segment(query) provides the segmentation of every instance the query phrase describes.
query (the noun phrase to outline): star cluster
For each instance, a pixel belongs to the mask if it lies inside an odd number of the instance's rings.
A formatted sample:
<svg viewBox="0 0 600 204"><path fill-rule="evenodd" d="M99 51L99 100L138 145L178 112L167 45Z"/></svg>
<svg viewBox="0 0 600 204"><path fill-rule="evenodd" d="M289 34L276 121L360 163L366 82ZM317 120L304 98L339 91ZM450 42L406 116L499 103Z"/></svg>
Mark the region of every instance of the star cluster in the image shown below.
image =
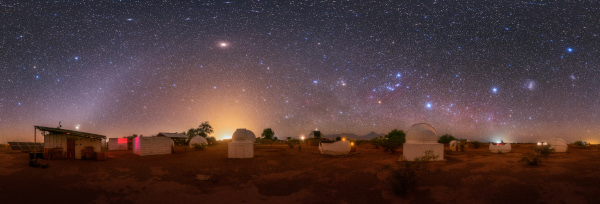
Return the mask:
<svg viewBox="0 0 600 204"><path fill-rule="evenodd" d="M406 130L414 123L427 122L434 126L440 134L449 133L461 138L489 141L533 142L553 137L563 137L569 142L579 140L600 143L600 20L600 5L595 3L455 1L207 1L189 2L147 1L22 3L18 1L0 2L2 13L0 52L0 142L31 140L33 125L56 126L60 120L65 128L117 137L135 134L153 135L159 132L181 132L207 121L212 124L218 139L229 137L236 128L248 128L258 134L265 128L272 128L278 137L300 137L317 128L327 134L349 132L361 135L369 132L386 133L395 128Z"/></svg>

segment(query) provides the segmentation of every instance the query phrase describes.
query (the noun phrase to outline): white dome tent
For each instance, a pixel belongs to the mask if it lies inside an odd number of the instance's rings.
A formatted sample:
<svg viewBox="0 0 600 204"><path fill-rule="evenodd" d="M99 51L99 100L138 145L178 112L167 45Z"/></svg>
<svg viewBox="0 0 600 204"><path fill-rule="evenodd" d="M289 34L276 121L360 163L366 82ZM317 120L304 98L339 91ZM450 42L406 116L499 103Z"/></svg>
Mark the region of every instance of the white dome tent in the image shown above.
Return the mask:
<svg viewBox="0 0 600 204"><path fill-rule="evenodd" d="M228 145L228 158L253 158L254 154L254 143L256 140L256 136L252 131L244 129L237 129L232 136L232 141Z"/></svg>
<svg viewBox="0 0 600 204"><path fill-rule="evenodd" d="M550 145L551 148L554 148L555 152L567 152L568 148L566 141L560 138L553 138L549 140L548 139L547 145Z"/></svg>
<svg viewBox="0 0 600 204"><path fill-rule="evenodd" d="M319 150L321 154L333 155L335 156L348 154L351 150L351 145L350 141L343 139L344 140L337 141L333 143L327 143L321 142L319 145Z"/></svg>
<svg viewBox="0 0 600 204"><path fill-rule="evenodd" d="M459 147L460 143L458 140L452 140L449 144L449 149L452 151L459 151Z"/></svg>
<svg viewBox="0 0 600 204"><path fill-rule="evenodd" d="M444 145L437 142L438 140L437 132L431 125L424 123L418 123L411 126L407 132L405 139L406 139L406 143L403 146L403 155L407 161L412 161L417 158L424 156L426 151L431 151L437 156L436 161L440 160L444 160Z"/></svg>
<svg viewBox="0 0 600 204"><path fill-rule="evenodd" d="M189 145L192 146L195 144L206 145L208 144L208 142L204 137L200 136L196 136L194 137L190 140Z"/></svg>
<svg viewBox="0 0 600 204"><path fill-rule="evenodd" d="M510 143L505 143L502 141L499 143L490 143L489 148L490 152L495 153L506 153L510 152L512 148Z"/></svg>

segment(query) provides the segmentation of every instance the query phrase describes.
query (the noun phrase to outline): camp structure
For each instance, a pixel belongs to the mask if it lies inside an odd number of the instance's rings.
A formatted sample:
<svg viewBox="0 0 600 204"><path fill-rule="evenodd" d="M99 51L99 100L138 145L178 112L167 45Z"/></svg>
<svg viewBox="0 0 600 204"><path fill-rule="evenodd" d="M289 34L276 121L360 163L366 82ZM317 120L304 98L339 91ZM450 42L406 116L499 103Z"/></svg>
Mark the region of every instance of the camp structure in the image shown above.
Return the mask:
<svg viewBox="0 0 600 204"><path fill-rule="evenodd" d="M331 143L321 142L319 145L319 150L321 154L331 155L335 156L342 155L347 155L351 150L351 142L347 140L342 140Z"/></svg>
<svg viewBox="0 0 600 204"><path fill-rule="evenodd" d="M174 144L173 140L167 137L144 137L143 136L134 138L134 146L133 150L134 154L142 156L153 155L172 154L172 148Z"/></svg>
<svg viewBox="0 0 600 204"><path fill-rule="evenodd" d="M91 159L95 158L95 155L102 152L102 140L106 139L106 136L95 134L58 128L45 127L41 126L35 126L35 129L40 130L44 138L44 144L45 152L52 152L52 157L82 159L82 158Z"/></svg>
<svg viewBox="0 0 600 204"><path fill-rule="evenodd" d="M452 140L449 144L449 149L452 151L459 151L459 149L460 141L456 140Z"/></svg>
<svg viewBox="0 0 600 204"><path fill-rule="evenodd" d="M109 151L120 150L128 150L128 138L109 138L108 141L108 149Z"/></svg>
<svg viewBox="0 0 600 204"><path fill-rule="evenodd" d="M554 151L557 152L567 152L568 147L567 142L560 138L553 138L547 141L547 145L550 145L551 148L554 148Z"/></svg>
<svg viewBox="0 0 600 204"><path fill-rule="evenodd" d="M322 141L326 141L328 139L324 138L324 134L320 131L312 131L312 132L308 134L307 143L310 146L319 146Z"/></svg>
<svg viewBox="0 0 600 204"><path fill-rule="evenodd" d="M244 129L237 129L232 136L232 141L228 145L228 158L253 158L254 154L254 143L256 140L256 136L252 131Z"/></svg>
<svg viewBox="0 0 600 204"><path fill-rule="evenodd" d="M431 151L437 157L433 160L444 160L444 145L437 142L438 138L436 130L430 125L425 123L418 123L410 127L405 137L406 141L403 145L403 155L405 159L409 161L413 161L417 158L425 156L427 151Z"/></svg>
<svg viewBox="0 0 600 204"><path fill-rule="evenodd" d="M190 140L189 145L192 146L195 144L206 145L208 144L208 142L205 137L200 136L196 136L194 137Z"/></svg>
<svg viewBox="0 0 600 204"><path fill-rule="evenodd" d="M490 143L489 148L490 152L495 153L507 153L511 151L511 144L509 143L499 142L501 143Z"/></svg>

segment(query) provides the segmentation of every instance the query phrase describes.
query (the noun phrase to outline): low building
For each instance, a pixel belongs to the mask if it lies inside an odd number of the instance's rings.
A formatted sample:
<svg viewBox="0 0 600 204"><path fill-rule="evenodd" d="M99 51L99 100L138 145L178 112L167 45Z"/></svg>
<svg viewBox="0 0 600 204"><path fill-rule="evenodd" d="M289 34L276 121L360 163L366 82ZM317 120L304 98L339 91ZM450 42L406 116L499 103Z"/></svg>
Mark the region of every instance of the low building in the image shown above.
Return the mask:
<svg viewBox="0 0 600 204"><path fill-rule="evenodd" d="M40 130L44 138L44 146L45 150L62 150L62 158L72 159L70 158L78 159L82 159L82 157L90 157L89 154L93 154L102 152L102 140L106 140L106 136L96 134L77 131L64 129L39 126L35 126L35 129Z"/></svg>

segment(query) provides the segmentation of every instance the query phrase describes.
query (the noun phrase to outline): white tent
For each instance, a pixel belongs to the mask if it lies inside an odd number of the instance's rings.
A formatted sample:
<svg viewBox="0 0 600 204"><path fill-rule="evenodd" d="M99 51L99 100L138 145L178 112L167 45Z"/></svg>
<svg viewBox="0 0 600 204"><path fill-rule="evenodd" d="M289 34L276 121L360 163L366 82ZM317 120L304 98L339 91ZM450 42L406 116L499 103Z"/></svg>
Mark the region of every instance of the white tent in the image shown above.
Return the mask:
<svg viewBox="0 0 600 204"><path fill-rule="evenodd" d="M438 138L436 130L430 125L425 123L419 123L410 127L405 137L406 141L403 145L403 155L408 161L412 161L417 158L424 156L426 151L431 151L438 157L434 160L444 160L444 145L437 142Z"/></svg>
<svg viewBox="0 0 600 204"><path fill-rule="evenodd" d="M550 145L551 148L554 148L555 152L566 152L568 148L567 142L560 138L553 138L549 140L548 140L547 144Z"/></svg>
<svg viewBox="0 0 600 204"><path fill-rule="evenodd" d="M511 151L511 144L509 143L490 143L489 148L490 152L495 153L506 153Z"/></svg>
<svg viewBox="0 0 600 204"><path fill-rule="evenodd" d="M201 144L207 145L208 143L206 139L204 137L200 136L196 136L194 137L190 140L189 145L192 146L195 144L199 144L203 145Z"/></svg>
<svg viewBox="0 0 600 204"><path fill-rule="evenodd" d="M134 140L134 154L142 156L150 155L171 154L172 151L173 140L167 137L136 137Z"/></svg>
<svg viewBox="0 0 600 204"><path fill-rule="evenodd" d="M342 141L337 141L333 143L325 143L321 142L319 145L319 149L321 154L334 155L344 155L348 154L351 150L351 145L350 141L346 140L340 140Z"/></svg>
<svg viewBox="0 0 600 204"><path fill-rule="evenodd" d="M449 147L451 151L459 151L459 147L460 143L458 140L453 140L449 143Z"/></svg>
<svg viewBox="0 0 600 204"><path fill-rule="evenodd" d="M232 136L232 141L228 145L228 158L252 158L254 155L254 143L256 140L256 136L252 131L244 129L237 129Z"/></svg>
<svg viewBox="0 0 600 204"><path fill-rule="evenodd" d="M108 150L112 151L113 150L128 150L128 142L127 138L109 138L108 145Z"/></svg>

